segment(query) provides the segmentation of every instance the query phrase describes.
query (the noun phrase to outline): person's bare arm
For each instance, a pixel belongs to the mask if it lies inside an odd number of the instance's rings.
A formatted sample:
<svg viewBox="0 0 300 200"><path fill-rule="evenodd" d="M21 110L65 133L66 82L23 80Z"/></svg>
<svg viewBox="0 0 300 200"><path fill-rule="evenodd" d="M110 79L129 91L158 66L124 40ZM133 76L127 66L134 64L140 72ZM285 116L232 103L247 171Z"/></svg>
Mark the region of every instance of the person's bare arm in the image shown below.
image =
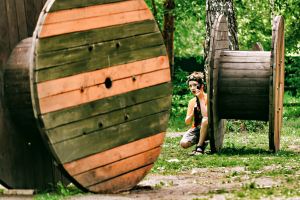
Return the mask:
<svg viewBox="0 0 300 200"><path fill-rule="evenodd" d="M185 120L185 122L188 126L192 121L194 116L194 110L193 110L191 115L187 116Z"/></svg>
<svg viewBox="0 0 300 200"><path fill-rule="evenodd" d="M205 105L204 99L203 84L200 90L197 90L196 96L198 97L200 104L201 109L201 113L203 117L207 117L208 116L207 113L207 107Z"/></svg>

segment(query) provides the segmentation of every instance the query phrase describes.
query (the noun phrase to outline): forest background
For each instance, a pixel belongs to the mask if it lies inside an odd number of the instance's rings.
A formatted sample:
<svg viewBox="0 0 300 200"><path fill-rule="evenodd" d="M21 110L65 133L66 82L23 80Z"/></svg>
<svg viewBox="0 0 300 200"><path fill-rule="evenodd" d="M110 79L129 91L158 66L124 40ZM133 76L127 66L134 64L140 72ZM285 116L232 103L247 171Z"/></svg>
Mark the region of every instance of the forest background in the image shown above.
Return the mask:
<svg viewBox="0 0 300 200"><path fill-rule="evenodd" d="M171 11L175 16L174 54L174 58L181 59L196 58L199 65L203 63L203 47L206 29L206 0L175 0L175 9ZM296 103L299 101L300 93L300 23L299 19L300 15L300 0L274 0L274 4L273 8L275 16L282 15L284 19L285 27L285 86L295 88L285 92L285 103ZM240 50L251 50L252 46L255 42L260 42L265 51L271 51L272 28L271 19L272 5L269 0L234 0L234 10L237 22L238 32L238 40ZM193 97L189 92L187 85L185 84L185 80L188 73L184 71L175 62L175 76L173 81L174 87L171 116L169 123L169 132L185 131L187 127L184 122L188 101ZM155 0L157 15L154 16L163 31L164 13L171 12L163 7L164 0ZM289 108L285 108L284 117L294 117L298 118L300 115L300 109ZM247 121L243 126L249 130L258 127L263 127L261 122ZM227 123L227 131L236 124L242 124L239 122ZM146 2L153 13L154 13L152 1L146 0Z"/></svg>

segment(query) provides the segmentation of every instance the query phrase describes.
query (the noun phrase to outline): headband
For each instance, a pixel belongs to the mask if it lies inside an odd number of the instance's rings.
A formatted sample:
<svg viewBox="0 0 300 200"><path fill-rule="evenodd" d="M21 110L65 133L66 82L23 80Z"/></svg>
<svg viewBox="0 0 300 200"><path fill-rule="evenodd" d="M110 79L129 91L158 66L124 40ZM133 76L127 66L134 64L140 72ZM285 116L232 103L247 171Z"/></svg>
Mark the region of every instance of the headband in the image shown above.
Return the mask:
<svg viewBox="0 0 300 200"><path fill-rule="evenodd" d="M199 77L191 76L187 78L189 79L185 82L188 84L189 84L189 81L196 81L201 84L203 84L203 79Z"/></svg>

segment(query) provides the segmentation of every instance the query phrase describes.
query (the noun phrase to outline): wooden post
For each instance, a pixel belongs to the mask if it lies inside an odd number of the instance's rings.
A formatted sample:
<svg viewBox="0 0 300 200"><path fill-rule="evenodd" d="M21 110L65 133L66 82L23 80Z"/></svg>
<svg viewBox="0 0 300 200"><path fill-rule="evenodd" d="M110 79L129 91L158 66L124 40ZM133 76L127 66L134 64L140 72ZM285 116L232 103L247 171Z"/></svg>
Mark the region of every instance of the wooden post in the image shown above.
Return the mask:
<svg viewBox="0 0 300 200"><path fill-rule="evenodd" d="M173 13L173 11L175 7L175 0L167 0L164 2L164 6L169 12L165 14L164 15L164 21L163 36L165 43L169 60L171 75L171 76L173 80L174 74L174 40L175 22L175 17Z"/></svg>

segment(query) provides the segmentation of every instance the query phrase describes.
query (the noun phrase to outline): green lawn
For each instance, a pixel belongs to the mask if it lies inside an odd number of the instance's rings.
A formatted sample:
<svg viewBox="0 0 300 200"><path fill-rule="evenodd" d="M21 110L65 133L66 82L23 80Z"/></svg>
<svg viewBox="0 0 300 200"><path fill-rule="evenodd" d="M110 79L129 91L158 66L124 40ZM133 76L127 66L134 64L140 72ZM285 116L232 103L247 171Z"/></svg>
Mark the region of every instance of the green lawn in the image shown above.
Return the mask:
<svg viewBox="0 0 300 200"><path fill-rule="evenodd" d="M193 148L185 149L181 148L179 144L181 137L166 137L163 146L161 154L149 174L166 175L176 175L195 168L211 168L212 170L217 167L244 167L246 172L237 172L235 171L228 175L222 180L222 184L226 184L233 181L239 183L247 171L250 181L260 177L270 177L275 180L281 180L280 184L271 186L272 188L263 189L253 181L251 183L241 184L233 190L229 191L225 190L209 191L206 195L212 195L216 193L229 193L229 199L236 198L245 198L258 199L262 197L277 196L283 196L287 197L294 196L300 196L300 138L300 107L284 107L284 111L281 138L281 149L278 153L274 154L269 150L268 143L268 125L266 122L252 121L245 120L227 121L226 126L226 133L224 139L222 152L211 155L209 147L206 150L206 154L198 156L189 156L188 154ZM185 125L184 120L186 110L185 106L191 97L186 95L184 98L173 97L177 106L172 108L172 112L169 124L168 132L180 132L185 131L190 127ZM36 199L61 199L85 194L74 186L68 187L64 187L59 183L52 192L46 192L36 195ZM285 96L285 102L300 101L287 93ZM243 122L246 130L241 132L241 125ZM178 159L180 162L167 162L171 159ZM265 166L277 166L267 170L266 171ZM156 185L157 190L165 185Z"/></svg>

